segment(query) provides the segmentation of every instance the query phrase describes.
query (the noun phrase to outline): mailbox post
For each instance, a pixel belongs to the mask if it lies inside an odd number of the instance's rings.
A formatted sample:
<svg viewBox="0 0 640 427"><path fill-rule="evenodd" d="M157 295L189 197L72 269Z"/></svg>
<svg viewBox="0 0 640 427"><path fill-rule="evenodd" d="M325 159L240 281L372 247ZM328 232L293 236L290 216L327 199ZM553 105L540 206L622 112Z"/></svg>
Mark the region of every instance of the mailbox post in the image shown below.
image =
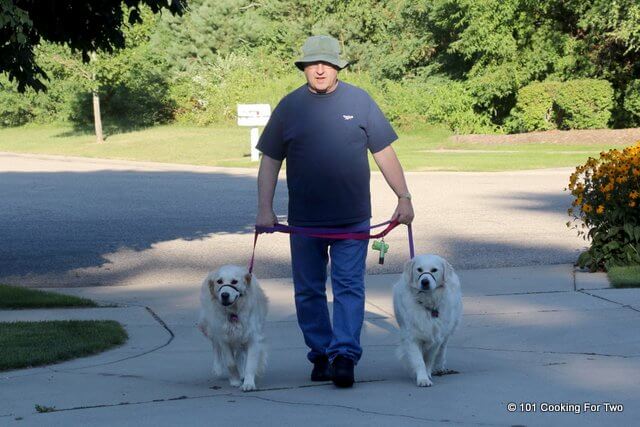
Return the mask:
<svg viewBox="0 0 640 427"><path fill-rule="evenodd" d="M237 104L238 121L238 125L251 127L250 141L251 157L251 161L259 161L259 152L256 147L259 139L259 133L258 126L265 126L270 118L271 109L269 104Z"/></svg>

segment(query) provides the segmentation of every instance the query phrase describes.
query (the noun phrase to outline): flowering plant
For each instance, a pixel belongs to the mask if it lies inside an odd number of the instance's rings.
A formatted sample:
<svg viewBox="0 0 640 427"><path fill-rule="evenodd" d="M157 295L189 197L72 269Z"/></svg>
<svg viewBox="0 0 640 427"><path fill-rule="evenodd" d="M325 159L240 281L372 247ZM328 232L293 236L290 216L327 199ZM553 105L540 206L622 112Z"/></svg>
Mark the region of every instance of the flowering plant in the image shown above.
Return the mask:
<svg viewBox="0 0 640 427"><path fill-rule="evenodd" d="M621 151L616 149L600 153L599 159L591 158L583 165L577 167L575 172L570 176L568 189L575 198L568 213L574 220L567 222L567 227L578 229L578 235L591 240L590 248L579 256L578 263L579 267L587 267L592 271L605 270L615 265L629 265L640 264L640 140L635 145L625 148Z"/></svg>

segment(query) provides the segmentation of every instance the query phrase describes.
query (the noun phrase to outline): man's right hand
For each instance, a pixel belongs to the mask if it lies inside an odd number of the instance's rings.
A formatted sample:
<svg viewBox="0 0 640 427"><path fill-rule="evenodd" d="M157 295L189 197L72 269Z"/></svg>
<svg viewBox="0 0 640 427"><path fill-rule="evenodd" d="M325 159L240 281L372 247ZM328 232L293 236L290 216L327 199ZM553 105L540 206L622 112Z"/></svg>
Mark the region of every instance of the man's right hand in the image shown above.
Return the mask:
<svg viewBox="0 0 640 427"><path fill-rule="evenodd" d="M263 211L259 211L256 220L256 225L263 227L272 227L278 223L277 218L273 210L265 210Z"/></svg>

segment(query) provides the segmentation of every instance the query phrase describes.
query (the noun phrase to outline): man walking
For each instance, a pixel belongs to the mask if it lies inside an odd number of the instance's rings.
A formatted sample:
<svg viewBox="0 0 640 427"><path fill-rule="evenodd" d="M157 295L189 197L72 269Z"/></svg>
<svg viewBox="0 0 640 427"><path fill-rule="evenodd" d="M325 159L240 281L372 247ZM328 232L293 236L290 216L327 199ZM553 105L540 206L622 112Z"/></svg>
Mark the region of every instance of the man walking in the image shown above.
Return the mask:
<svg viewBox="0 0 640 427"><path fill-rule="evenodd" d="M258 211L256 222L258 226L273 226L277 221L272 207L278 173L283 160L287 159L287 182L289 195L288 222L292 226L341 228L368 231L371 215L370 190L370 173L367 150L371 152L387 182L399 198L394 216L400 223L409 224L413 219L414 213L402 168L391 145L398 137L378 106L365 91L338 80L338 72L349 64L339 57L339 44L334 38L327 36L312 36L303 45L303 57L294 64L304 72L307 83L284 97L276 107L260 138L258 149L263 153L258 176ZM297 318L309 351L308 358L314 365L311 375L312 381L326 381L331 379L337 387L351 387L354 381L354 366L361 357L360 334L364 318L364 275L368 240L336 240L291 234L290 243ZM331 279L334 298L332 328L328 310L326 294L327 263L331 259Z"/></svg>

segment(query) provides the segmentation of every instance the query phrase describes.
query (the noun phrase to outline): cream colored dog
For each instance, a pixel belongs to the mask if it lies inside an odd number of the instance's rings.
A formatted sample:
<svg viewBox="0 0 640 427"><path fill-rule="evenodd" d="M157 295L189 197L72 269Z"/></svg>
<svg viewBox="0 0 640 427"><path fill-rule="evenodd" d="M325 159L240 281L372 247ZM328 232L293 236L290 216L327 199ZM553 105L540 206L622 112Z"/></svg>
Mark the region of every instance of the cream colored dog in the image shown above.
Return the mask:
<svg viewBox="0 0 640 427"><path fill-rule="evenodd" d="M449 263L438 255L419 255L406 263L400 280L394 285L393 292L394 312L400 328L401 338L398 355L408 363L419 387L432 386L432 374L439 375L453 372L446 369L446 352L448 341L460 321L462 314L462 297L459 279Z"/></svg>
<svg viewBox="0 0 640 427"><path fill-rule="evenodd" d="M198 327L211 342L213 349L213 363L212 368L214 375L222 376L226 373L232 386L239 386L244 391L256 390L255 377L263 371L266 364L266 354L263 331L267 313L267 299L256 279L246 268L232 265L226 265L214 272L208 274L201 287L201 312Z"/></svg>

